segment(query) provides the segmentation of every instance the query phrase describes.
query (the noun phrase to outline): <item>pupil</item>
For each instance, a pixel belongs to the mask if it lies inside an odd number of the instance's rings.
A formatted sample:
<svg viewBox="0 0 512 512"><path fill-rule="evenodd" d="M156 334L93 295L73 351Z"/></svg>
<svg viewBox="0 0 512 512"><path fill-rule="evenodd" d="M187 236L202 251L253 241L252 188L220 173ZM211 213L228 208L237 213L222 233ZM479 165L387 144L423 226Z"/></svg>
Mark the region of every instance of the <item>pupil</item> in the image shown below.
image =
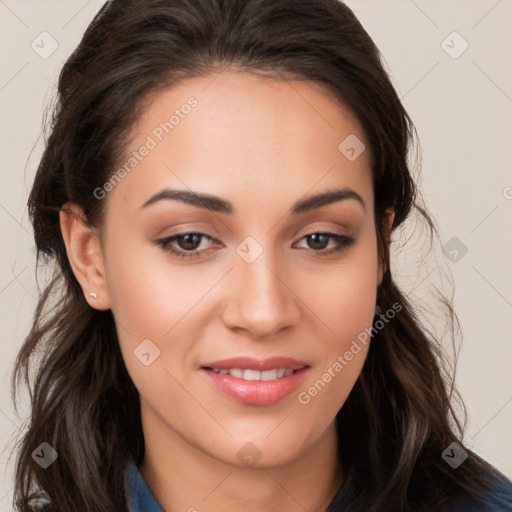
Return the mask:
<svg viewBox="0 0 512 512"><path fill-rule="evenodd" d="M322 234L312 234L309 239L313 241L312 248L321 249L325 248L325 243L328 237L326 235ZM324 240L319 242L320 237L321 238L325 239Z"/></svg>
<svg viewBox="0 0 512 512"><path fill-rule="evenodd" d="M196 234L188 234L181 237L180 236L180 240L185 240L185 243L181 243L179 244L183 249L187 250L191 250L196 248L196 247L200 242L200 235ZM192 237L194 237L193 241L190 241Z"/></svg>

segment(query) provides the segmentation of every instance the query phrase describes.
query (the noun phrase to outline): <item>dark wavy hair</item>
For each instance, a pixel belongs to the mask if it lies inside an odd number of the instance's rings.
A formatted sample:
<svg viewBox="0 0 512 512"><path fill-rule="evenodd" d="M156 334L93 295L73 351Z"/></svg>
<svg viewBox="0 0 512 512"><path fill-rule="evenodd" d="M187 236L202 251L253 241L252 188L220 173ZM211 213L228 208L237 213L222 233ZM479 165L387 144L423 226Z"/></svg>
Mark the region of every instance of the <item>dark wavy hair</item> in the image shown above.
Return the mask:
<svg viewBox="0 0 512 512"><path fill-rule="evenodd" d="M80 43L62 68L45 148L28 201L29 215L34 228L38 268L52 263L53 274L40 295L31 330L20 350L13 374L13 398L17 404L20 383L29 387L32 411L17 442L14 504L18 512L34 510L34 499L44 494L50 501L44 510L64 512L119 512L128 510L125 468L131 459L139 464L145 455L139 396L122 360L112 311L97 311L89 306L70 266L59 224L59 211L68 200L82 207L87 225L101 229L104 203L92 193L111 177L130 139L133 128L149 96L191 78L222 72L226 68L284 80L307 80L315 82L353 112L362 125L370 145L378 254L387 269L378 292L378 303L384 312L397 302L403 306L392 322L374 336L362 372L337 418L340 463L346 476L357 468L366 484L353 501L350 511L440 511L451 496L474 496L491 488L490 466L471 451L461 470L454 471L440 456L449 443L459 441L464 429L455 411L452 398L457 398L442 343L423 326L411 303L395 284L389 265L390 251L386 236L386 210L394 209L393 231L415 211L425 220L431 238L438 232L422 201L409 167L408 155L417 134L385 70L380 52L351 10L338 0L116 0L107 2L88 27ZM43 470L31 457L33 450L46 440L59 454L58 462ZM444 302L452 328L458 321L449 301Z"/></svg>

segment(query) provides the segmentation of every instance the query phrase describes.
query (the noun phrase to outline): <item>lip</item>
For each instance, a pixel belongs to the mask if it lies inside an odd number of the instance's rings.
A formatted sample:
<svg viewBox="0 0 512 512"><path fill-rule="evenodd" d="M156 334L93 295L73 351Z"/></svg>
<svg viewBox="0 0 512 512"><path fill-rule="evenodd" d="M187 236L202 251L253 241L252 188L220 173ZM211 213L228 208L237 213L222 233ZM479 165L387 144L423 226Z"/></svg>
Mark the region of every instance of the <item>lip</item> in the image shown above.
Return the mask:
<svg viewBox="0 0 512 512"><path fill-rule="evenodd" d="M238 357L204 364L200 370L214 387L223 394L241 403L249 405L270 405L279 402L294 392L303 381L310 370L310 366L303 362L294 359L282 357L274 357L263 360L259 360L248 357ZM292 374L268 381L250 381L234 377L229 374L220 374L215 372L210 368L223 369L242 368L263 371L278 368L294 369Z"/></svg>
<svg viewBox="0 0 512 512"><path fill-rule="evenodd" d="M287 376L269 381L249 381L231 376L230 374L218 374L211 370L202 367L201 372L204 374L217 390L239 402L250 405L270 405L278 402L288 396L299 386L306 376L310 368L305 367Z"/></svg>
<svg viewBox="0 0 512 512"><path fill-rule="evenodd" d="M272 357L262 360L246 356L242 356L201 364L201 368L226 369L239 368L256 370L260 371L271 370L275 368L283 368L295 370L299 370L307 366L309 366L308 363L291 358L278 356Z"/></svg>

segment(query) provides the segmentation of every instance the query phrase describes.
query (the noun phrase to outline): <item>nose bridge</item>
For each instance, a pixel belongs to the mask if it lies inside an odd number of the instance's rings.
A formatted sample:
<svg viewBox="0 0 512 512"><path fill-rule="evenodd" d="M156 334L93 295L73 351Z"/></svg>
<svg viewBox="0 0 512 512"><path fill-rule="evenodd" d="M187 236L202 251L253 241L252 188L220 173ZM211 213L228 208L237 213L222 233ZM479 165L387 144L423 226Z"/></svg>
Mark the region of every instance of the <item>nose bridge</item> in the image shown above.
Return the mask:
<svg viewBox="0 0 512 512"><path fill-rule="evenodd" d="M280 264L277 260L276 251L248 237L236 249L237 253L231 278L235 284L233 288L234 292L230 297L225 320L226 324L232 328L241 328L250 331L253 336L260 337L271 335L284 327L297 321L299 311L295 296L285 284L279 274L279 268Z"/></svg>

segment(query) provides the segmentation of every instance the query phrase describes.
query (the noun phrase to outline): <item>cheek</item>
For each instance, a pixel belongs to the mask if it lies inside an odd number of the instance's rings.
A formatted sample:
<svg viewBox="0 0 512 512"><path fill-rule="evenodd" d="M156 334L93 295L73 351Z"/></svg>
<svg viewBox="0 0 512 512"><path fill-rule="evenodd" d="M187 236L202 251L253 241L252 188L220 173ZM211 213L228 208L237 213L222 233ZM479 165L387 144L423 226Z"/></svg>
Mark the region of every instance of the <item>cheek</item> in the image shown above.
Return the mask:
<svg viewBox="0 0 512 512"><path fill-rule="evenodd" d="M125 238L123 250L112 244L117 249L107 254L108 268L108 291L110 296L112 312L116 322L120 346L127 369L140 394L148 401L157 403L164 397L173 396L173 403L180 403L180 410L186 410L191 406L172 377L176 373L172 365L179 368L184 366L192 335L189 319L193 318L195 311L194 307L213 283L202 274L189 267L170 264L161 248L150 245L144 246L134 243L132 248L129 241ZM181 380L181 376L175 376Z"/></svg>
<svg viewBox="0 0 512 512"><path fill-rule="evenodd" d="M333 417L346 400L363 367L371 340L371 330L375 311L377 287L377 259L375 238L369 234L360 239L356 247L340 260L340 264L335 268L325 266L313 276L309 275L301 288L306 297L305 301L318 319L318 333L322 332L324 336L317 336L319 342L317 346L320 362L315 369L298 399L301 405L317 411L330 411Z"/></svg>
<svg viewBox="0 0 512 512"><path fill-rule="evenodd" d="M360 237L353 248L340 258L339 263L335 264L317 265L315 272L303 272L300 289L304 301L316 316L320 324L324 325L325 341L333 348L340 351L366 327L371 326L375 310L377 290L377 260L375 236L368 232Z"/></svg>
<svg viewBox="0 0 512 512"><path fill-rule="evenodd" d="M212 316L207 296L227 270L214 264L207 268L196 265L178 264L159 247L133 240L127 235L110 240L110 247L116 249L106 252L108 287L112 312L116 322L120 346L127 369L142 396L155 397L162 393L169 393L175 387L179 396L179 388L168 373L174 375L181 380L182 369L191 367L196 341L203 334L201 330ZM149 351L151 364L147 366L138 356ZM154 354L158 355L153 361Z"/></svg>
<svg viewBox="0 0 512 512"><path fill-rule="evenodd" d="M119 326L123 326L134 337L162 338L183 318L189 313L218 279L219 269L206 272L194 265L177 265L160 247L134 240L125 239L123 250L118 245L112 244L116 249L107 254L108 290L114 315Z"/></svg>

